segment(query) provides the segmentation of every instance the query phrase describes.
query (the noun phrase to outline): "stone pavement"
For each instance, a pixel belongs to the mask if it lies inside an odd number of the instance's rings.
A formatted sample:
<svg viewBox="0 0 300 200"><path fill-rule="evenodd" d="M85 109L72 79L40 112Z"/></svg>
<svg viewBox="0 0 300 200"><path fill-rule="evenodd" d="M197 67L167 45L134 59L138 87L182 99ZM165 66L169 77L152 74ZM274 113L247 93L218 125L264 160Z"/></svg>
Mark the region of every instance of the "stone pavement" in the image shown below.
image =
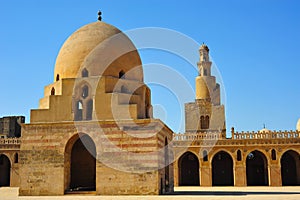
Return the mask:
<svg viewBox="0 0 300 200"><path fill-rule="evenodd" d="M91 200L93 199L110 200L114 199L119 200L171 200L201 199L210 200L229 200L233 199L252 200L274 200L278 199L283 200L300 200L300 187L179 187L175 188L175 193L171 195L157 196L100 196L78 195L52 196L41 196L37 197L27 196L18 196L18 188L12 188L0 187L0 200L32 200L30 199L55 200L63 199L70 200Z"/></svg>

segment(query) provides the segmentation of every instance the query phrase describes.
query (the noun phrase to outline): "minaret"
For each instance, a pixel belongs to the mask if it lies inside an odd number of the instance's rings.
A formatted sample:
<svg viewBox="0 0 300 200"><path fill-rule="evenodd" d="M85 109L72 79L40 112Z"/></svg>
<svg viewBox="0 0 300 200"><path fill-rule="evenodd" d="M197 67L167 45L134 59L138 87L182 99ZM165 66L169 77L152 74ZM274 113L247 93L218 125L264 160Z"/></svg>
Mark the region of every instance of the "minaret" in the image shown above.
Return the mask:
<svg viewBox="0 0 300 200"><path fill-rule="evenodd" d="M202 44L199 50L200 57L200 61L197 63L198 67L198 76L197 76L195 81L196 85L196 100L205 100L210 102L214 105L220 105L220 88L219 84L216 83L216 79L215 76L211 76L211 70L212 62L210 61L209 54L209 49L206 44Z"/></svg>
<svg viewBox="0 0 300 200"><path fill-rule="evenodd" d="M196 92L195 97L195 102L185 104L186 131L187 132L205 132L209 133L211 131L225 131L225 117L224 106L220 104L220 85L216 81L216 77L211 75L211 71L212 63L209 56L209 49L206 44L202 44L199 50L200 58L197 64L198 68L198 74L195 80L195 88Z"/></svg>

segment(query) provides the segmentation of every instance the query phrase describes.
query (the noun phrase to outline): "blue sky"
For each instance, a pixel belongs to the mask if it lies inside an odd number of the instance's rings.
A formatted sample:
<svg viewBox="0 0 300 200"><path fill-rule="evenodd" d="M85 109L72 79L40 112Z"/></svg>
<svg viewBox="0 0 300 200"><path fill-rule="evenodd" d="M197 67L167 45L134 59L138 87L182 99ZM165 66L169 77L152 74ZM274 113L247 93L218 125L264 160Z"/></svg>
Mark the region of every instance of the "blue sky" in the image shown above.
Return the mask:
<svg viewBox="0 0 300 200"><path fill-rule="evenodd" d="M124 31L137 28L148 27L161 27L175 30L189 36L199 43L205 42L210 48L211 55L219 70L225 87L226 97L226 120L228 129L233 126L238 130L260 130L265 123L268 128L274 130L295 129L296 123L300 115L300 85L299 81L300 69L300 0L211 0L207 1L197 0L182 1L158 0L145 1L139 0L84 1L80 0L28 0L24 1L18 0L4 1L0 0L0 16L1 24L0 39L1 95L0 116L13 115L25 115L28 121L30 109L38 108L38 101L43 95L43 88L53 81L53 74L56 56L65 39L78 28L97 19L97 12L100 8L103 13L103 21L113 25ZM176 131L182 112L178 111L178 103L170 91L162 95L159 88L152 86L152 103L162 105L166 111L165 119L167 124ZM143 51L141 56L144 63L156 62L168 65L184 75L194 88L194 79L197 74L193 70L189 71L182 67L187 63L166 53ZM191 52L196 58L199 52Z"/></svg>

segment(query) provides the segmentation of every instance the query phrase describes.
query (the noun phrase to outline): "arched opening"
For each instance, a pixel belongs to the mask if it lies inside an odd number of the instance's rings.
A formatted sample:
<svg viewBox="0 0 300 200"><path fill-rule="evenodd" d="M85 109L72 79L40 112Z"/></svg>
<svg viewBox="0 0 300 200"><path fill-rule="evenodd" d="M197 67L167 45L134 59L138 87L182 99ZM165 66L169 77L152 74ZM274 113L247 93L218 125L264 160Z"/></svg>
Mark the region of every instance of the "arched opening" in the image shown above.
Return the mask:
<svg viewBox="0 0 300 200"><path fill-rule="evenodd" d="M84 85L86 86L83 86L82 91L82 97L84 98L88 97L89 93L89 89L88 86Z"/></svg>
<svg viewBox="0 0 300 200"><path fill-rule="evenodd" d="M14 163L18 163L19 162L19 158L18 153L15 153L14 158Z"/></svg>
<svg viewBox="0 0 300 200"><path fill-rule="evenodd" d="M125 93L129 94L130 93L128 89L125 85L122 85L121 88L121 93Z"/></svg>
<svg viewBox="0 0 300 200"><path fill-rule="evenodd" d="M178 162L179 176L179 186L198 186L200 185L199 176L199 161L196 155L190 152L185 152L180 158Z"/></svg>
<svg viewBox="0 0 300 200"><path fill-rule="evenodd" d="M86 116L86 120L92 120L93 110L93 100L92 99L87 102Z"/></svg>
<svg viewBox="0 0 300 200"><path fill-rule="evenodd" d="M200 125L201 129L204 129L205 127L205 121L204 116L201 116L200 119Z"/></svg>
<svg viewBox="0 0 300 200"><path fill-rule="evenodd" d="M56 81L59 81L60 79L60 77L58 73L56 76Z"/></svg>
<svg viewBox="0 0 300 200"><path fill-rule="evenodd" d="M83 135L76 140L71 148L69 155L70 157L70 168L68 171L70 174L69 179L70 177L69 185L67 188L71 191L94 191L96 188L96 148L94 143L92 139L87 135ZM68 156L68 152L66 152L66 156Z"/></svg>
<svg viewBox="0 0 300 200"><path fill-rule="evenodd" d="M237 161L241 161L242 159L241 151L239 149L237 152Z"/></svg>
<svg viewBox="0 0 300 200"><path fill-rule="evenodd" d="M82 77L88 77L89 75L89 73L87 69L85 67L82 71Z"/></svg>
<svg viewBox="0 0 300 200"><path fill-rule="evenodd" d="M51 90L51 95L55 95L55 88L53 86Z"/></svg>
<svg viewBox="0 0 300 200"><path fill-rule="evenodd" d="M7 186L9 187L10 185L10 177L11 171L10 173L11 168L11 164L9 158L5 155L1 154L0 157L0 187Z"/></svg>
<svg viewBox="0 0 300 200"><path fill-rule="evenodd" d="M271 154L271 156L272 160L276 160L276 153L275 149L272 149Z"/></svg>
<svg viewBox="0 0 300 200"><path fill-rule="evenodd" d="M281 170L282 182L282 186L299 186L300 184L300 160L299 155L297 152L290 150L283 154L280 161L281 161Z"/></svg>
<svg viewBox="0 0 300 200"><path fill-rule="evenodd" d="M119 73L119 79L125 79L125 73L122 69Z"/></svg>
<svg viewBox="0 0 300 200"><path fill-rule="evenodd" d="M268 186L268 167L267 160L264 154L256 150L248 154L246 161L246 170L247 182L247 186Z"/></svg>
<svg viewBox="0 0 300 200"><path fill-rule="evenodd" d="M81 100L80 100L76 102L75 113L75 121L80 121L84 118L82 116L83 114L83 106Z"/></svg>
<svg viewBox="0 0 300 200"><path fill-rule="evenodd" d="M233 169L233 162L232 158L227 152L221 151L222 152L218 152L213 158L212 163L212 185L215 186L234 186Z"/></svg>
<svg viewBox="0 0 300 200"><path fill-rule="evenodd" d="M209 116L206 116L205 119L205 129L209 129L209 123L210 125L209 121L210 123Z"/></svg>

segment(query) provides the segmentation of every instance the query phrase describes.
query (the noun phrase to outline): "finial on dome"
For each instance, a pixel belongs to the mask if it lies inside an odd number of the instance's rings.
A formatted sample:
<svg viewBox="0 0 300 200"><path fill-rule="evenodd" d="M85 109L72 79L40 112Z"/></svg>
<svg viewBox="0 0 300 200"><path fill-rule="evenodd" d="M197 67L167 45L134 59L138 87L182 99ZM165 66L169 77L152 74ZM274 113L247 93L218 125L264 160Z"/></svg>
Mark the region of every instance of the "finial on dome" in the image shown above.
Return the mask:
<svg viewBox="0 0 300 200"><path fill-rule="evenodd" d="M101 21L102 19L102 15L101 17L102 13L99 9L98 14L98 21Z"/></svg>

